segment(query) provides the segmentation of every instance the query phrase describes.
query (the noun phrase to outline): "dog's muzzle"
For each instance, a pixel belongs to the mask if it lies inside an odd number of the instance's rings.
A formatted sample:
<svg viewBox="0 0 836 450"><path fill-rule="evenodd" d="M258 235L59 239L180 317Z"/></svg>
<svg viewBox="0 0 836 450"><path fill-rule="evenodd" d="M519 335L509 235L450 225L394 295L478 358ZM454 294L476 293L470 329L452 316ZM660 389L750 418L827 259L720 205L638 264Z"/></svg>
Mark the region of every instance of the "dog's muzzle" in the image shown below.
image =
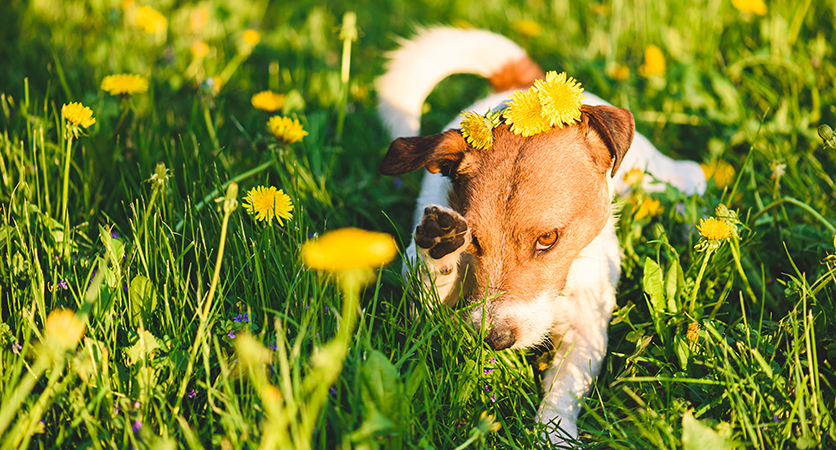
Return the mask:
<svg viewBox="0 0 836 450"><path fill-rule="evenodd" d="M503 325L495 324L488 332L484 340L493 350L501 350L509 348L516 342L516 334L513 328Z"/></svg>

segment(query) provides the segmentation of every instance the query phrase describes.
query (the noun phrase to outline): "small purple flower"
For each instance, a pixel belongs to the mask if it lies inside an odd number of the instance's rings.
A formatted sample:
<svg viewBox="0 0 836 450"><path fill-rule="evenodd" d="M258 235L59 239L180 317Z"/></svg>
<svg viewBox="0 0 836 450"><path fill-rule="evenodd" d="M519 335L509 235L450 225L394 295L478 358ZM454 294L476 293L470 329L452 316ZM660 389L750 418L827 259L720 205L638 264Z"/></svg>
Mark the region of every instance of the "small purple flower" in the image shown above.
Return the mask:
<svg viewBox="0 0 836 450"><path fill-rule="evenodd" d="M402 179L399 177L394 177L392 180L393 183L395 188L398 189L401 187L402 183Z"/></svg>
<svg viewBox="0 0 836 450"><path fill-rule="evenodd" d="M269 345L268 347L273 350L276 350L277 348L277 346L276 341L272 341Z"/></svg>
<svg viewBox="0 0 836 450"><path fill-rule="evenodd" d="M494 404L496 401L495 394L491 394L491 400Z"/></svg>
<svg viewBox="0 0 836 450"><path fill-rule="evenodd" d="M65 290L69 288L68 284L66 279L62 279L56 286L57 287Z"/></svg>
<svg viewBox="0 0 836 450"><path fill-rule="evenodd" d="M489 359L490 363L495 364L497 361L498 360L494 357L490 359L490 361Z"/></svg>
<svg viewBox="0 0 836 450"><path fill-rule="evenodd" d="M111 233L112 238L119 238L119 235L117 231L115 230L114 229Z"/></svg>
<svg viewBox="0 0 836 450"><path fill-rule="evenodd" d="M13 345L12 343L12 350L14 354L19 354L19 351L22 350L22 346L17 342L16 341Z"/></svg>
<svg viewBox="0 0 836 450"><path fill-rule="evenodd" d="M230 331L227 335L228 338L233 339L236 337L234 330L232 331Z"/></svg>
<svg viewBox="0 0 836 450"><path fill-rule="evenodd" d="M247 313L246 312L234 317L233 320L236 322L243 323L241 322L245 323L249 322L249 318Z"/></svg>
<svg viewBox="0 0 836 450"><path fill-rule="evenodd" d="M779 417L777 416L779 415L773 415L772 422L776 423L780 421Z"/></svg>
<svg viewBox="0 0 836 450"><path fill-rule="evenodd" d="M327 316L328 312L328 305L325 305L324 312Z"/></svg>
<svg viewBox="0 0 836 450"><path fill-rule="evenodd" d="M485 375L492 374L494 371L495 370L490 368L488 369L484 369L483 374Z"/></svg>
<svg viewBox="0 0 836 450"><path fill-rule="evenodd" d="M143 425L141 421L139 420L135 420L137 421L134 421L131 427L133 432L135 433L139 431L142 427Z"/></svg>
<svg viewBox="0 0 836 450"><path fill-rule="evenodd" d="M133 407L136 409L140 408L141 404L139 401L135 401Z"/></svg>
<svg viewBox="0 0 836 450"><path fill-rule="evenodd" d="M484 390L486 393L491 391L491 388L489 384L488 383L484 383Z"/></svg>
<svg viewBox="0 0 836 450"><path fill-rule="evenodd" d="M127 283L123 283L123 289L125 292L129 292L129 289Z"/></svg>
<svg viewBox="0 0 836 450"><path fill-rule="evenodd" d="M336 395L336 390L334 386L331 386L329 390L329 394L333 396Z"/></svg>
<svg viewBox="0 0 836 450"><path fill-rule="evenodd" d="M190 399L194 398L197 394L196 390L191 388L187 394L187 395Z"/></svg>

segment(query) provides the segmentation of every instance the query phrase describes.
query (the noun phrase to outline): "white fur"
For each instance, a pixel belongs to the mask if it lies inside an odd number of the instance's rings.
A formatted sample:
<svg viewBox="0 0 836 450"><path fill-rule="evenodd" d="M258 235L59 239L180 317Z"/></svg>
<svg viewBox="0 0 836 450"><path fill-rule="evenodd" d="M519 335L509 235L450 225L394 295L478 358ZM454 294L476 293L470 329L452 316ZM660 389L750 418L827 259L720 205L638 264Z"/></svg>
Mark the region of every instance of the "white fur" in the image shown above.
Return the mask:
<svg viewBox="0 0 836 450"><path fill-rule="evenodd" d="M565 288L559 292L545 285L535 299L527 299L525 310L513 312L524 323L513 348L521 348L541 344L550 330L559 337L556 356L544 377L545 396L538 412L539 422L561 426L563 433L555 428L548 435L553 444L565 443L564 438L577 438L577 420L583 398L590 390L606 353L607 329L615 303L615 290L620 274L621 252L615 230L617 218L611 217L604 229L580 254L571 266ZM507 63L521 59L526 53L509 39L485 31L444 28L430 28L419 32L412 40L402 42L402 47L390 55L389 72L379 79L380 113L393 138L417 135L423 102L434 86L445 77L454 73L475 73L487 77ZM644 186L649 191L664 189L664 184L650 184L652 177L671 184L686 193L702 193L705 188L705 177L699 165L689 161L675 161L662 154L642 135L637 134L618 171L609 183L610 194L628 191L622 180L624 173L637 166L649 173ZM435 260L423 251L417 252L414 240L405 252L412 262L422 259L429 275L424 277L425 286L436 291L440 300L449 302L458 281L458 264L450 271L450 260L458 261L466 246L440 260ZM448 195L452 187L451 182L439 174L425 174L415 213L415 223L419 224L425 206L430 204L448 207ZM511 91L489 95L467 109L482 112L500 105L509 98ZM608 104L601 99L587 92L586 104L595 105ZM472 312L473 323L480 323L481 311L477 309ZM447 128L457 128L460 120L455 120Z"/></svg>

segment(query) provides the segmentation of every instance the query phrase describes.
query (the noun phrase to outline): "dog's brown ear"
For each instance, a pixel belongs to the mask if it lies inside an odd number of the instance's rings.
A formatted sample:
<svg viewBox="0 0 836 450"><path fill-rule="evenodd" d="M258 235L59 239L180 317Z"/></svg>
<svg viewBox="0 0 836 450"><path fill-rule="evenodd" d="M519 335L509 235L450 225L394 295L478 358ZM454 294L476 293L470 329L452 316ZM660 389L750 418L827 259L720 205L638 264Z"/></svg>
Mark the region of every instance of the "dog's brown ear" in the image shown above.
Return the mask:
<svg viewBox="0 0 836 450"><path fill-rule="evenodd" d="M613 178L619 168L625 154L630 147L635 133L635 124L633 116L627 109L610 106L593 106L583 105L581 109L583 123L596 132L607 148L610 154L601 159L605 161L604 165L607 169L612 167L611 175Z"/></svg>
<svg viewBox="0 0 836 450"><path fill-rule="evenodd" d="M424 167L432 173L440 172L447 177L455 173L464 156L467 145L459 130L453 129L437 135L399 138L392 142L387 153L379 167L380 172L385 175L398 175Z"/></svg>

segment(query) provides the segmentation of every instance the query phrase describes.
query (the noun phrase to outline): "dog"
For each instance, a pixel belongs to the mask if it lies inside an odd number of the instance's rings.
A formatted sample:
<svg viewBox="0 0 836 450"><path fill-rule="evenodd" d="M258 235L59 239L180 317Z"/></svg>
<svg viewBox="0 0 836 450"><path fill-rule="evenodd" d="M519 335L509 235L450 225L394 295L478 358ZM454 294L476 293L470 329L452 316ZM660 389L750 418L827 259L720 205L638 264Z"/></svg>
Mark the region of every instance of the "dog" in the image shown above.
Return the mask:
<svg viewBox="0 0 836 450"><path fill-rule="evenodd" d="M516 89L527 89L545 74L515 42L488 31L438 27L419 30L414 38L401 41L398 49L390 53L387 72L378 79L379 115L394 139L378 168L383 175L397 175L423 168L427 170L417 202L414 237L405 257L420 265L423 285L437 296L441 305L453 306L460 296L476 306L469 310L472 326L486 325L485 343L496 350L552 345L556 355L543 377L544 396L536 420L547 425L549 441L557 445L578 438L577 419L584 397L590 391L607 350L607 327L613 312L622 256L616 233L617 218L613 212L613 195L629 189L622 178L631 168L643 169L647 191L664 190L664 184L649 182L654 178L688 193L703 193L706 181L702 168L696 162L672 160L658 151L645 137L635 133L633 114L586 92L579 122L526 137L511 132L506 122L493 128L493 145L487 150L476 149L462 136L457 119L441 134L418 137L423 103L435 85L450 74L473 73L488 79L495 92L467 109L478 112L501 107Z"/></svg>

